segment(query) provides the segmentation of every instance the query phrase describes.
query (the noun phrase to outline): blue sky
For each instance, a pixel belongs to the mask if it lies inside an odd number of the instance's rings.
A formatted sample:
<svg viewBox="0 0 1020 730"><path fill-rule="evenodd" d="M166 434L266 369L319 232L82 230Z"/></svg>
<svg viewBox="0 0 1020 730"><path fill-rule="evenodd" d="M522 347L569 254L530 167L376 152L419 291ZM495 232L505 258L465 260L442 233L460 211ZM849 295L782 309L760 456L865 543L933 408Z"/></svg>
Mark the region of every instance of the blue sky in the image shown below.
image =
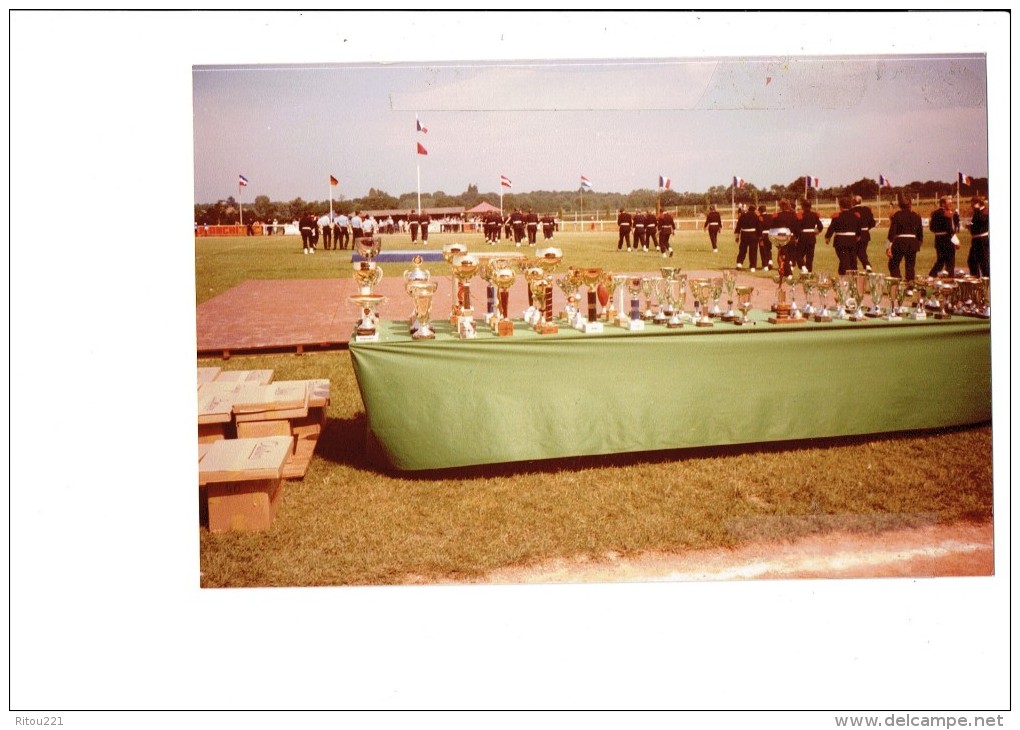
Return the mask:
<svg viewBox="0 0 1020 730"><path fill-rule="evenodd" d="M955 180L957 169L978 178L988 175L987 111L985 58L979 54L744 57L590 60L224 66L199 66L194 69L195 202L211 202L235 193L238 173L251 181L243 196L267 195L274 200L327 198L329 174L341 180L333 195L363 196L371 186L395 195L416 191L420 169L422 192L462 193L470 183L497 193L500 173L512 179L515 191L575 189L583 173L597 190L619 192L655 187L659 174L672 178L674 189L700 191L714 185L727 185L735 174L760 187L787 183L804 174L818 177L823 188L885 175L898 185L915 180ZM427 157L416 154L417 141L428 149ZM416 132L416 116L429 133Z"/></svg>

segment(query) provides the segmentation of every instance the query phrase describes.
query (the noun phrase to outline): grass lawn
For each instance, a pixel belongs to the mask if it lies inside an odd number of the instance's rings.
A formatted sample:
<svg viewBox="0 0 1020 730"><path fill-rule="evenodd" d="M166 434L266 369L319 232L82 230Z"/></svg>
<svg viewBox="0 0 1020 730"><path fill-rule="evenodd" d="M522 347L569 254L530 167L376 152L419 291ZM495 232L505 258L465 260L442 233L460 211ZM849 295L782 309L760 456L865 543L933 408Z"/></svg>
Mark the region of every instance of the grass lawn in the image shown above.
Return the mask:
<svg viewBox="0 0 1020 730"><path fill-rule="evenodd" d="M630 555L649 550L669 552L740 544L752 540L783 540L835 529L871 531L936 522L991 519L992 511L992 430L990 425L930 432L806 442L575 459L467 468L414 476L379 472L364 459L365 414L347 351L202 360L198 363L234 369L273 368L277 379L329 378L333 390L328 422L305 480L285 483L282 506L271 529L265 532L213 534L200 528L202 586L289 586L387 584L473 578L499 567L531 564L554 557ZM299 239L278 237L261 239L229 238L196 240L196 298L199 303L251 278L333 278L347 275L348 254L302 256ZM656 270L663 259L647 254L617 254L614 234L562 233L555 238L568 264L626 270ZM732 236L720 236L722 253L712 254L705 234L690 232L676 238L674 264L690 270L728 267L736 258ZM429 247L464 239L476 250L489 249L477 234L432 235ZM875 231L870 251L876 271L884 261L884 231ZM831 247L820 244L815 270L836 271ZM925 273L935 258L929 240L919 257L918 270ZM405 237L392 236L386 248L410 248ZM957 264L962 265L970 242L964 238Z"/></svg>

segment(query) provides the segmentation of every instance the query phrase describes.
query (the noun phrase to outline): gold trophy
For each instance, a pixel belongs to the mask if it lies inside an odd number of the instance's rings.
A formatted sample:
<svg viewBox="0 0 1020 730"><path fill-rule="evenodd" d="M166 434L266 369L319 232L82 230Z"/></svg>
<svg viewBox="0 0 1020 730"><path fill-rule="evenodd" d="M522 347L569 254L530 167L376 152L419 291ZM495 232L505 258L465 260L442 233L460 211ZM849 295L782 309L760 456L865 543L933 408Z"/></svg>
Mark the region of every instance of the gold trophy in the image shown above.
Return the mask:
<svg viewBox="0 0 1020 730"><path fill-rule="evenodd" d="M536 250L535 264L541 268L548 277L557 271L563 260L563 253L561 249L552 246ZM547 278L549 285L545 289L544 301L542 305L545 323L553 323L554 319L553 302L553 295L554 289L551 278Z"/></svg>
<svg viewBox="0 0 1020 730"><path fill-rule="evenodd" d="M813 295L817 288L817 276L813 273L809 273L800 275L799 283L802 289L805 299L804 307L800 310L805 319L812 319L816 312L816 310L812 302Z"/></svg>
<svg viewBox="0 0 1020 730"><path fill-rule="evenodd" d="M482 261L479 268L479 275L486 283L486 314L484 320L486 324L490 324L496 312L496 289L492 279L492 273L494 269L494 263L496 259L492 257L485 257Z"/></svg>
<svg viewBox="0 0 1020 730"><path fill-rule="evenodd" d="M576 293L582 284L579 268L570 267L565 275L556 280L556 283L564 293L566 300L562 316L569 326L574 327L579 313L577 305L577 298Z"/></svg>
<svg viewBox="0 0 1020 730"><path fill-rule="evenodd" d="M516 278L516 272L509 265L493 269L492 279L497 289L498 295L498 314L492 321L493 330L499 336L513 336L515 327L509 317L509 290L512 286Z"/></svg>
<svg viewBox="0 0 1020 730"><path fill-rule="evenodd" d="M664 278L659 276L651 278L653 290L656 302L656 312L653 318L653 322L657 324L667 324L669 317L667 313L668 305L668 281Z"/></svg>
<svg viewBox="0 0 1020 730"><path fill-rule="evenodd" d="M431 312L433 299L439 284L434 281L415 281L408 284L408 290L414 303L416 321L420 324L412 334L412 340L435 339L435 333L430 324Z"/></svg>
<svg viewBox="0 0 1020 730"><path fill-rule="evenodd" d="M871 307L866 312L866 316L874 318L881 318L883 313L881 302L885 294L886 280L886 276L876 272L867 274L867 286L871 297L872 303Z"/></svg>
<svg viewBox="0 0 1020 730"><path fill-rule="evenodd" d="M747 285L735 286L735 291L739 308L743 313L742 317L739 317L732 322L735 324L742 325L750 323L750 319L748 313L751 307L751 297L754 291L754 287Z"/></svg>
<svg viewBox="0 0 1020 730"><path fill-rule="evenodd" d="M642 278L642 292L644 299L645 306L642 318L645 322L650 322L654 320L654 313L651 304L654 291L654 285L651 277L646 276Z"/></svg>
<svg viewBox="0 0 1020 730"><path fill-rule="evenodd" d="M458 290L457 315L450 323L456 327L460 339L469 339L475 337L474 310L472 306L470 292L470 280L478 271L480 262L477 256L470 254L463 254L452 259L451 263L454 275L459 284Z"/></svg>
<svg viewBox="0 0 1020 730"><path fill-rule="evenodd" d="M359 288L358 293L348 297L350 301L358 305L361 318L355 328L355 342L373 342L378 340L377 322L379 318L377 308L386 298L374 293L374 288L384 276L382 270L374 260L380 250L379 240L372 238L362 238L357 240L357 249L364 260L352 263L352 274Z"/></svg>
<svg viewBox="0 0 1020 730"><path fill-rule="evenodd" d="M607 287L614 293L618 293L616 297L616 306L610 310L616 313L612 321L621 326L626 326L628 319L627 308L625 300L625 293L627 289L627 276L618 274L610 276L612 284L607 283Z"/></svg>
<svg viewBox="0 0 1020 730"><path fill-rule="evenodd" d="M614 276L613 272L604 271L600 282L605 288L608 295L607 306L603 311L603 317L606 322L611 323L615 322L617 317L617 312L614 299L615 293L620 283L620 277Z"/></svg>
<svg viewBox="0 0 1020 730"><path fill-rule="evenodd" d="M405 288L409 296L412 300L412 312L409 318L409 323L410 333L412 334L417 330L420 325L416 315L416 308L413 302L414 297L411 289L413 285L420 283L427 283L431 277L431 273L427 270L421 267L423 260L421 256L415 256L412 260L413 268L404 271L403 276L405 283Z"/></svg>
<svg viewBox="0 0 1020 730"><path fill-rule="evenodd" d="M442 250L442 254L447 263L451 265L454 258L466 254L468 251L466 244L456 243L444 245ZM452 299L451 304L450 322L455 325L456 321L459 297L456 275L451 270L451 295Z"/></svg>
<svg viewBox="0 0 1020 730"><path fill-rule="evenodd" d="M847 296L845 303L849 321L863 321L867 318L863 312L862 302L863 296L863 290L862 286L866 283L866 279L862 279L859 274L863 274L867 276L866 272L859 272L856 270L849 270L846 272Z"/></svg>
<svg viewBox="0 0 1020 730"><path fill-rule="evenodd" d="M538 320L534 325L534 330L539 334L554 334L558 333L558 326L549 317L551 314L551 296L550 298L550 311L544 306L538 306ZM551 294L552 290L552 285L549 279L544 276L532 282L532 289L537 301L544 304L547 300L547 295Z"/></svg>
<svg viewBox="0 0 1020 730"><path fill-rule="evenodd" d="M775 315L769 317L768 321L773 324L793 324L800 320L791 317L792 307L788 299L787 291L784 287L785 284L792 283L792 277L783 277L781 269L777 269L773 274L773 279L777 284L777 300L775 306Z"/></svg>
<svg viewBox="0 0 1020 730"><path fill-rule="evenodd" d="M716 290L716 286L713 280L709 279L698 279L699 295L699 299L702 315L695 323L698 327L707 327L714 326L714 323L709 312L708 302L710 301ZM719 288L721 289L721 282Z"/></svg>
<svg viewBox="0 0 1020 730"><path fill-rule="evenodd" d="M955 301L955 296L958 290L958 285L956 281L951 279L939 279L935 285L936 292L939 308L935 315L935 319L940 320L947 320L952 318L953 305Z"/></svg>
<svg viewBox="0 0 1020 730"><path fill-rule="evenodd" d="M544 291L541 299L535 294L534 287L535 282L545 278L545 273L542 268L535 266L530 266L524 270L523 274L528 286L529 306L522 315L525 322L533 326L539 322L544 312Z"/></svg>
<svg viewBox="0 0 1020 730"><path fill-rule="evenodd" d="M705 288L710 292L711 284L707 279L699 278L694 278L687 281L688 287L694 300L694 310L692 316L692 320L696 325L704 318L711 322L710 318L704 316L704 310L702 302L702 293Z"/></svg>
<svg viewBox="0 0 1020 730"><path fill-rule="evenodd" d="M667 321L666 326L671 329L682 328L684 323L681 317L686 296L687 284L686 275L681 273L677 270L669 276L665 278L667 295L670 305L671 314Z"/></svg>

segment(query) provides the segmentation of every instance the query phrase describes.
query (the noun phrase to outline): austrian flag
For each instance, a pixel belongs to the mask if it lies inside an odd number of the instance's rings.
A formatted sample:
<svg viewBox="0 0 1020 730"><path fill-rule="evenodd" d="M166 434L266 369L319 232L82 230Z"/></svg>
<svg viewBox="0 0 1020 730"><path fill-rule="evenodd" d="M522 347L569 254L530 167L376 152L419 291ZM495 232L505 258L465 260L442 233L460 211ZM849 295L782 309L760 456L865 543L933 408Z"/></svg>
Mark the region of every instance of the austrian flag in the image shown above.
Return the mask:
<svg viewBox="0 0 1020 730"><path fill-rule="evenodd" d="M510 179L504 175L500 175L500 183L502 187L508 188L512 188L512 183Z"/></svg>

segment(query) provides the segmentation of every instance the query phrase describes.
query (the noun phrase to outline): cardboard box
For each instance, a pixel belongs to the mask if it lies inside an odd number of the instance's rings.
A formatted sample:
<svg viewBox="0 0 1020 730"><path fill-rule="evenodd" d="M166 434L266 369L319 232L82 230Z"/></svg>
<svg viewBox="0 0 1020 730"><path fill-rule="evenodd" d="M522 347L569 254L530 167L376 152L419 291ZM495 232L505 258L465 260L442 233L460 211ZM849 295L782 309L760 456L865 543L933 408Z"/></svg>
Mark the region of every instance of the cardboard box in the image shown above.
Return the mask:
<svg viewBox="0 0 1020 730"><path fill-rule="evenodd" d="M265 385L271 383L273 379L274 370L221 370L214 382L241 382L254 385Z"/></svg>
<svg viewBox="0 0 1020 730"><path fill-rule="evenodd" d="M284 465L292 453L293 438L289 436L272 436L261 438L241 438L218 441L200 449L199 472L200 498L200 522L205 518L212 533L232 530L259 530L268 529L276 515L282 498L282 484Z"/></svg>
<svg viewBox="0 0 1020 730"><path fill-rule="evenodd" d="M217 367L198 367L197 372L197 382L198 386L214 381L221 371L221 368Z"/></svg>

